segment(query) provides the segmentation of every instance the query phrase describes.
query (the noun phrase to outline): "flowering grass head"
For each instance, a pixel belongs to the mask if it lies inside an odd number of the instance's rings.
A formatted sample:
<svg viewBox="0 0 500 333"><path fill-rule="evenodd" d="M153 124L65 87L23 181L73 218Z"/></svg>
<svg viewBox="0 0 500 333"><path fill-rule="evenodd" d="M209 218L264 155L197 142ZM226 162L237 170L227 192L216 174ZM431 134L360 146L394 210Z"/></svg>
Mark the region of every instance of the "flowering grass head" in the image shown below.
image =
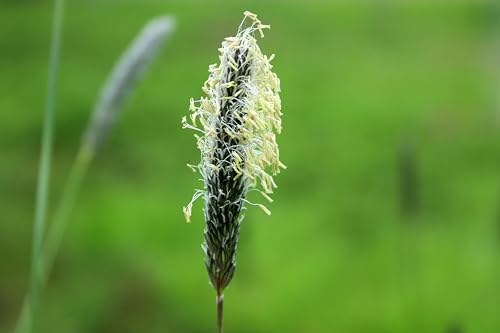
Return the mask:
<svg viewBox="0 0 500 333"><path fill-rule="evenodd" d="M204 182L204 188L196 191L191 202L183 209L186 220L190 222L193 202L203 196L205 203L204 213L206 222L204 249L206 256L206 264L211 283L219 296L228 285L234 273L236 262L236 252L240 224L243 218L241 211L245 204L257 205L269 215L271 211L260 203L251 203L245 199L248 191L254 189L260 192L267 201L273 201L270 197L276 185L273 178L285 166L280 162L276 134L281 133L281 119L280 82L271 65L274 55L268 57L262 53L257 43L256 37L264 37L263 31L271 27L262 23L254 13L246 12L235 37L225 38L220 49L219 64L209 65L209 76L203 87L204 97L190 101L190 116L182 119L183 127L194 130L201 156L200 164L188 166L200 173Z"/></svg>

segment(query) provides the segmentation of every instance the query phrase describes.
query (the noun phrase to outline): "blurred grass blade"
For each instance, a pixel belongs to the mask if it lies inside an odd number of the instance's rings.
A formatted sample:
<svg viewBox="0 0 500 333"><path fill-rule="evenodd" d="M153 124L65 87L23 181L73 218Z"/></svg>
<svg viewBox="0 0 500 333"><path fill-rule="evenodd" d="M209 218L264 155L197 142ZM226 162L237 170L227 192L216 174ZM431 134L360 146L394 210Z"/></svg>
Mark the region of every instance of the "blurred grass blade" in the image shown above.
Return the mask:
<svg viewBox="0 0 500 333"><path fill-rule="evenodd" d="M114 68L104 86L93 110L90 121L84 134L80 148L67 180L46 239L42 246L43 235L36 238L36 249L36 278L32 278L32 287L37 293L30 293L24 303L23 308L16 327L15 332L32 332L32 323L34 316L29 310L39 301L31 295L37 296L38 292L46 283L62 240L73 207L85 175L96 152L114 125L127 98L131 93L142 74L173 31L175 26L175 21L169 17L160 17L149 22L124 53ZM43 189L47 187L49 177L44 175ZM43 155L47 155L51 151L45 148ZM45 216L45 210L46 202L44 202L43 218ZM44 228L35 230L41 234ZM56 88L50 88L52 92ZM51 126L45 125L51 130Z"/></svg>
<svg viewBox="0 0 500 333"><path fill-rule="evenodd" d="M32 241L32 250L30 274L30 283L28 293L28 300L29 308L26 329L27 332L34 332L37 311L39 303L40 283L40 271L42 254L41 254L46 222L47 209L49 197L50 169L52 150L54 119L56 108L56 95L62 28L63 10L64 0L55 0L50 52L50 58L44 120L43 124L41 144L41 148L35 204L35 212Z"/></svg>
<svg viewBox="0 0 500 333"><path fill-rule="evenodd" d="M94 109L88 126L85 132L80 150L74 163L46 241L44 249L44 258L43 277L47 277L51 269L69 219L69 215L71 211L84 176L89 165L94 155L112 128L117 119L126 99L131 93L141 75L152 60L173 30L175 21L169 17L161 17L149 22L123 55L113 70L103 89Z"/></svg>
<svg viewBox="0 0 500 333"><path fill-rule="evenodd" d="M90 149L95 150L102 142L115 122L124 103L131 92L137 81L164 43L173 30L176 22L170 17L161 17L153 20L145 26L142 31L132 43L124 54L114 68L102 90L100 97L95 105L89 125L84 137L84 145L87 145Z"/></svg>

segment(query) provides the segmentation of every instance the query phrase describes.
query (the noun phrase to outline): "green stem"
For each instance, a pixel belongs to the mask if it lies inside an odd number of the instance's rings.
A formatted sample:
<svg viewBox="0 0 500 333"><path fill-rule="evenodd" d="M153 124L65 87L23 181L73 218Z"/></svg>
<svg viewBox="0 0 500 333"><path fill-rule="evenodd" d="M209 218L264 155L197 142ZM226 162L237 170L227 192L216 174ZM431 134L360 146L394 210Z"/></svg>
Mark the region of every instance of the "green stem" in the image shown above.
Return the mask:
<svg viewBox="0 0 500 333"><path fill-rule="evenodd" d="M40 260L45 228L49 193L50 169L50 164L52 152L53 132L53 128L56 105L56 96L60 46L62 28L63 6L63 0L55 0L53 24L51 40L50 59L45 111L42 133L41 144L41 151L39 165L37 186L35 202L35 212L33 229L32 248L31 266L30 271L30 283L28 293L28 300L29 308L26 328L27 332L34 333L34 325L38 308L40 287L39 285L40 267Z"/></svg>
<svg viewBox="0 0 500 333"><path fill-rule="evenodd" d="M217 295L216 299L217 311L217 332L219 333L223 333L223 307L224 295L222 294L218 295Z"/></svg>
<svg viewBox="0 0 500 333"><path fill-rule="evenodd" d="M80 150L73 165L66 183L59 203L55 212L54 218L45 242L43 250L43 257L41 273L41 282L44 286L51 271L65 231L70 218L70 214L75 204L77 196L80 190L82 183L94 155L94 151L84 145Z"/></svg>
<svg viewBox="0 0 500 333"><path fill-rule="evenodd" d="M94 151L84 145L80 150L72 167L67 180L60 200L57 206L52 224L44 244L39 267L39 272L37 284L37 288L41 289L46 285L48 277L52 268L65 231L68 223L70 214L73 208L82 183L94 155ZM30 326L30 297L28 296L24 301L22 311L18 320L15 332L18 333L25 332Z"/></svg>

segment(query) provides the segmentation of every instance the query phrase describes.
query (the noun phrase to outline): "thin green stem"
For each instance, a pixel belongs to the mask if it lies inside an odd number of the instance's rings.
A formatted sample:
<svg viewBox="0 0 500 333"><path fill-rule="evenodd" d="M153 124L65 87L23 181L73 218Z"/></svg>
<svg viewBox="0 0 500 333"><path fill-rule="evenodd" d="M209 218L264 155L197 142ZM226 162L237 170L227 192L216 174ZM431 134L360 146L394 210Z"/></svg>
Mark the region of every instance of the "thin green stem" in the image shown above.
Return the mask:
<svg viewBox="0 0 500 333"><path fill-rule="evenodd" d="M66 228L69 221L70 214L74 206L76 199L89 166L95 153L88 146L83 146L80 150L73 164L61 196L61 198L56 208L52 224L43 246L42 255L40 258L39 268L38 283L37 288L41 289L46 285L48 277L51 271ZM15 332L17 333L26 332L30 324L30 298L29 295L24 301L22 311L18 320Z"/></svg>
<svg viewBox="0 0 500 333"><path fill-rule="evenodd" d="M50 169L52 150L54 119L56 104L56 96L61 34L62 32L63 0L55 0L54 7L54 14L51 41L49 70L45 111L42 133L41 146L36 196L35 201L35 213L33 229L31 266L30 273L30 282L28 294L29 304L29 308L27 322L27 332L33 333L35 329L34 325L38 308L40 287L39 282L41 254L44 236L49 193Z"/></svg>
<svg viewBox="0 0 500 333"><path fill-rule="evenodd" d="M56 256L62 241L63 236L70 218L70 214L74 206L84 178L95 153L85 145L80 150L73 165L64 189L59 203L55 212L54 218L45 242L43 250L43 266L41 271L42 275L42 283L45 284L48 276L52 268Z"/></svg>
<svg viewBox="0 0 500 333"><path fill-rule="evenodd" d="M223 309L224 295L222 294L218 295L217 295L216 299L217 311L217 332L219 333L223 333Z"/></svg>

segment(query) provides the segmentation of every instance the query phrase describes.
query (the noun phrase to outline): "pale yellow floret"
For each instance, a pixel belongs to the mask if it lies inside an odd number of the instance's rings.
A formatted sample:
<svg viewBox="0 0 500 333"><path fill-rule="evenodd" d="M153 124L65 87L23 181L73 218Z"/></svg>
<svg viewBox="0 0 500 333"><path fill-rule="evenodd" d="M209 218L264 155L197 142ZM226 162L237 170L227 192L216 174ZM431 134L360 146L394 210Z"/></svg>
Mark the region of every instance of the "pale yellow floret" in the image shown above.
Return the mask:
<svg viewBox="0 0 500 333"><path fill-rule="evenodd" d="M188 205L187 207L183 207L183 213L187 223L190 223L191 221L192 205Z"/></svg>
<svg viewBox="0 0 500 333"><path fill-rule="evenodd" d="M257 15L249 11L245 11L244 14L245 17L248 17L252 19L252 20L260 23L261 22L257 19Z"/></svg>
<svg viewBox="0 0 500 333"><path fill-rule="evenodd" d="M271 203L274 201L269 195L262 191L260 191L260 194L267 200Z"/></svg>
<svg viewBox="0 0 500 333"><path fill-rule="evenodd" d="M261 204L257 205L268 215L271 215L271 211L265 206Z"/></svg>
<svg viewBox="0 0 500 333"><path fill-rule="evenodd" d="M242 170L241 170L237 164L232 164L232 168L236 173L237 174L234 178L235 180L242 176L243 174Z"/></svg>
<svg viewBox="0 0 500 333"><path fill-rule="evenodd" d="M235 62L233 58L229 58L228 60L229 64L232 68L233 69L236 71L238 71L238 66L236 62Z"/></svg>
<svg viewBox="0 0 500 333"><path fill-rule="evenodd" d="M222 88L226 88L235 87L237 86L236 83L237 82L231 81L226 83L220 84L221 89Z"/></svg>
<svg viewBox="0 0 500 333"><path fill-rule="evenodd" d="M208 165L207 163L207 166L217 172L220 170L220 167L214 164L209 163Z"/></svg>
<svg viewBox="0 0 500 333"><path fill-rule="evenodd" d="M232 131L228 128L226 127L224 130L227 135L232 139L239 139L239 135L238 135L233 131Z"/></svg>
<svg viewBox="0 0 500 333"><path fill-rule="evenodd" d="M239 164L243 162L243 161L239 154L235 151L233 151L232 154L236 162L237 163Z"/></svg>

